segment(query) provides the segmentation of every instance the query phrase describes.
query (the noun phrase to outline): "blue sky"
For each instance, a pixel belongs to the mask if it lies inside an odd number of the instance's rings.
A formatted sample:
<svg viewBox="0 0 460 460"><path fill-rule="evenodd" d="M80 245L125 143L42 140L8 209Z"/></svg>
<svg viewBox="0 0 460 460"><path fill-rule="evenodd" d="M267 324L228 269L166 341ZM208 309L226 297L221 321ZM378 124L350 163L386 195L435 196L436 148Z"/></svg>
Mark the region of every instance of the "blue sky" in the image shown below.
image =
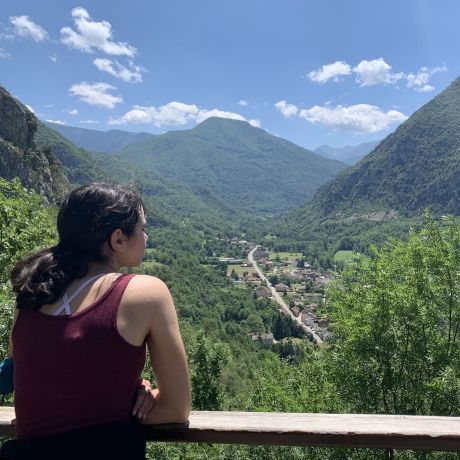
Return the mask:
<svg viewBox="0 0 460 460"><path fill-rule="evenodd" d="M3 2L0 14L0 84L32 109L40 118L93 129L118 129L159 133L175 129L188 129L212 115L241 119L310 149L322 144L345 146L383 138L408 116L441 91L460 74L458 47L460 40L460 3L456 0L360 0L283 1L265 0L180 0L132 0L128 2L48 0Z"/></svg>

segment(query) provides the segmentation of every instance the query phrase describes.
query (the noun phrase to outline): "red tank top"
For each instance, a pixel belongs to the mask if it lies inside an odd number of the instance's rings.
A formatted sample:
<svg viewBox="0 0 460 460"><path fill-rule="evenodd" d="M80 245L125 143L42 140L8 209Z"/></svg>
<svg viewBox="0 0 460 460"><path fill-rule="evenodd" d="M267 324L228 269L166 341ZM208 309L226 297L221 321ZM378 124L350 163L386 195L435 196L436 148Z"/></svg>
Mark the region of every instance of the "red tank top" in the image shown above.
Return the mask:
<svg viewBox="0 0 460 460"><path fill-rule="evenodd" d="M20 310L13 331L15 404L18 439L30 439L102 423L117 421L129 421L140 376L146 357L146 345L132 346L119 333L116 321L118 308L126 286L134 275L125 274L119 277L103 295L87 308L69 316L53 316L30 310Z"/></svg>

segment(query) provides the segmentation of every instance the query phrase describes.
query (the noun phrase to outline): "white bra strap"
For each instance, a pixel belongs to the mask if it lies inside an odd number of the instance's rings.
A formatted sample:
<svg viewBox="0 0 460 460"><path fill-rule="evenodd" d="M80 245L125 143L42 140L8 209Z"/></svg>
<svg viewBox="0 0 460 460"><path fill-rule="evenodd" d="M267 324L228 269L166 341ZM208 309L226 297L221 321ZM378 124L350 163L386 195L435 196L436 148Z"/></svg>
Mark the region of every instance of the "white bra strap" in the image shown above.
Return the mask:
<svg viewBox="0 0 460 460"><path fill-rule="evenodd" d="M62 311L66 310L65 311L66 315L70 315L71 313L70 305L68 296L66 291L65 290L63 298L63 302L61 306L56 309L53 314L55 316L60 315Z"/></svg>
<svg viewBox="0 0 460 460"><path fill-rule="evenodd" d="M69 298L66 291L64 292L63 299L63 304L54 311L53 315L55 316L59 315L64 310L67 315L71 315L70 301L71 303L75 297L91 282L105 275L107 273L104 273L93 276L82 284Z"/></svg>

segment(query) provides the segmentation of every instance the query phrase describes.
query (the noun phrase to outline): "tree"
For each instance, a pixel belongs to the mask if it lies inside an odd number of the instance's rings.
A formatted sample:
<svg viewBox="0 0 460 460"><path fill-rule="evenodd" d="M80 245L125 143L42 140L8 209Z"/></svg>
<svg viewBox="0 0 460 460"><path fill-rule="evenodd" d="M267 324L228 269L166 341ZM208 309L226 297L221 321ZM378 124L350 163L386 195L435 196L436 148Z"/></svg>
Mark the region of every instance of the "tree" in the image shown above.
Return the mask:
<svg viewBox="0 0 460 460"><path fill-rule="evenodd" d="M350 406L348 410L362 412L450 415L459 414L460 407L460 230L450 218L440 225L428 217L425 229L410 234L407 241L391 240L380 250L374 248L371 257L361 256L348 264L342 276L328 292L328 309L336 326L334 332L335 339L330 362L331 376L343 400Z"/></svg>
<svg viewBox="0 0 460 460"><path fill-rule="evenodd" d="M226 365L230 359L230 353L228 347L223 344L213 344L205 337L204 333L200 333L190 356L193 367L191 379L192 389L192 400L193 408L199 410L221 410L224 394L221 380L221 376Z"/></svg>

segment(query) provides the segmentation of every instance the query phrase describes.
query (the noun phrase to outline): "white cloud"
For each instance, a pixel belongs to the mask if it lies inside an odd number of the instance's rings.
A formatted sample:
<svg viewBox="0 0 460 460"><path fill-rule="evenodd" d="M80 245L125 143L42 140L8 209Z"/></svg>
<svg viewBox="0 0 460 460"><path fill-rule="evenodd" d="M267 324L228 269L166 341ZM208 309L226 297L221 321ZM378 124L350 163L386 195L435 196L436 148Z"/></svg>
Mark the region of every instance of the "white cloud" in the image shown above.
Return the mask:
<svg viewBox="0 0 460 460"><path fill-rule="evenodd" d="M0 48L0 58L6 58L10 57L10 54L4 50L5 49Z"/></svg>
<svg viewBox="0 0 460 460"><path fill-rule="evenodd" d="M298 116L312 123L325 125L333 128L360 133L374 133L387 128L391 124L404 122L408 117L399 111L393 110L386 112L382 111L378 107L366 104L359 104L346 107L340 105L334 108L322 106L314 106L308 109L301 109Z"/></svg>
<svg viewBox="0 0 460 460"><path fill-rule="evenodd" d="M66 125L66 122L61 120L46 119L45 121L52 123L63 125Z"/></svg>
<svg viewBox="0 0 460 460"><path fill-rule="evenodd" d="M197 114L196 121L199 123L209 118L213 117L217 117L230 119L243 121L247 121L245 117L237 113L230 112L217 109L210 110L200 110L198 116Z"/></svg>
<svg viewBox="0 0 460 460"><path fill-rule="evenodd" d="M117 104L121 103L123 100L121 96L110 94L109 92L117 89L113 86L107 83L99 82L91 84L84 82L72 85L69 89L69 91L73 96L78 96L80 100L89 104L104 108L112 109Z"/></svg>
<svg viewBox="0 0 460 460"><path fill-rule="evenodd" d="M250 119L248 122L251 126L259 128L261 128L261 121L257 119Z"/></svg>
<svg viewBox="0 0 460 460"><path fill-rule="evenodd" d="M362 60L353 70L356 74L356 79L360 84L362 86L373 86L379 84L391 84L395 83L403 77L404 73L391 73L391 66L385 62L383 58L379 58L370 61L366 60Z"/></svg>
<svg viewBox="0 0 460 460"><path fill-rule="evenodd" d="M297 115L299 110L298 107L292 104L288 104L285 99L276 103L275 107L280 111L284 118L289 118L293 117Z"/></svg>
<svg viewBox="0 0 460 460"><path fill-rule="evenodd" d="M30 105L26 104L25 105L30 112L35 113L35 111Z"/></svg>
<svg viewBox="0 0 460 460"><path fill-rule="evenodd" d="M55 63L57 60L57 55L58 54L54 53L50 55L49 58L51 61Z"/></svg>
<svg viewBox="0 0 460 460"><path fill-rule="evenodd" d="M428 83L434 73L447 71L446 66L441 66L430 69L426 67L421 67L417 73L402 73L404 72L392 73L392 67L382 58L370 60L363 60L352 68L344 61L337 61L332 64L323 65L320 69L311 72L307 75L310 80L316 83L323 84L332 79L336 82L340 81L340 76L350 75L353 70L356 76L356 80L362 87L369 86L394 84L403 79L407 79L407 87L419 92L429 92L436 89ZM294 115L292 107L290 115L285 115L286 117ZM282 110L281 106L277 109Z"/></svg>
<svg viewBox="0 0 460 460"><path fill-rule="evenodd" d="M415 90L422 93L434 91L436 89L433 86L429 85L425 85L422 87Z"/></svg>
<svg viewBox="0 0 460 460"><path fill-rule="evenodd" d="M9 18L10 22L13 26L14 34L21 37L30 38L37 42L43 41L48 38L48 35L45 29L44 29L39 25L35 23L26 15L20 16L13 16Z"/></svg>
<svg viewBox="0 0 460 460"><path fill-rule="evenodd" d="M248 106L248 102L246 100L242 99L240 101L239 99L238 105L243 106Z"/></svg>
<svg viewBox="0 0 460 460"><path fill-rule="evenodd" d="M79 111L78 113L78 109L72 109L71 111L70 109L68 113L71 115L78 115Z"/></svg>
<svg viewBox="0 0 460 460"><path fill-rule="evenodd" d="M429 92L434 90L435 88L428 84L433 74L440 72L444 72L448 69L444 66L440 67L437 67L430 69L426 67L421 67L419 71L416 74L410 73L405 76L407 80L407 87L413 89L418 92Z"/></svg>
<svg viewBox="0 0 460 460"><path fill-rule="evenodd" d="M134 124L153 124L158 127L165 125L184 125L190 123L199 123L210 117L219 117L244 121L248 121L245 117L240 114L216 109L209 110L200 108L194 104L186 104L181 102L173 101L159 107L135 105L132 110L117 118L109 118L109 124L116 125L133 123ZM248 122L254 126L260 127L261 124L259 120L253 119Z"/></svg>
<svg viewBox="0 0 460 460"><path fill-rule="evenodd" d="M85 124L98 124L101 122L98 120L86 119L88 120L82 120L78 123Z"/></svg>
<svg viewBox="0 0 460 460"><path fill-rule="evenodd" d="M72 16L74 20L76 31L69 27L65 27L61 28L61 41L68 46L84 52L92 52L94 49L102 51L110 55L124 55L133 58L136 52L136 48L125 42L117 42L113 41L111 24L105 20L98 22L92 20L87 10L81 7L77 7L72 10Z"/></svg>
<svg viewBox="0 0 460 460"><path fill-rule="evenodd" d="M109 59L103 58L96 58L93 62L94 64L99 70L104 71L110 74L127 82L132 83L142 82L142 73L143 69L132 62L129 63L130 68L125 67L117 61L113 61Z"/></svg>
<svg viewBox="0 0 460 460"><path fill-rule="evenodd" d="M309 72L307 76L310 80L314 82L319 84L323 84L332 79L336 82L340 80L340 76L345 76L351 74L351 69L350 65L343 61L337 61L331 64L324 65L319 69Z"/></svg>

